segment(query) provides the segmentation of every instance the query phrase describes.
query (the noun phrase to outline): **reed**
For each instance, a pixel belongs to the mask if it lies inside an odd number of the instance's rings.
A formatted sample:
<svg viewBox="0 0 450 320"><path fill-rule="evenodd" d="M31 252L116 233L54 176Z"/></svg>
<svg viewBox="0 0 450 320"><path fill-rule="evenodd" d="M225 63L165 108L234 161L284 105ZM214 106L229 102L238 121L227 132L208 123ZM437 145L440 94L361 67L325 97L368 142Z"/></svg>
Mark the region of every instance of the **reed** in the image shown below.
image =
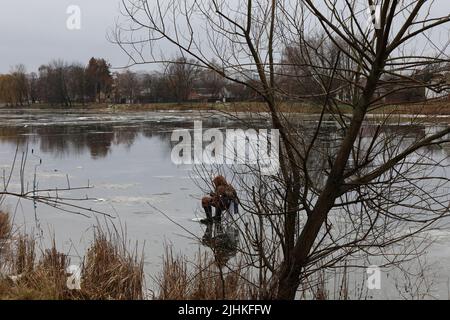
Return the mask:
<svg viewBox="0 0 450 320"><path fill-rule="evenodd" d="M70 290L67 285L69 275L67 272L70 265L70 259L68 255L57 250L55 238L53 239L51 247L37 252L37 242L32 236L25 234L12 235L10 222L8 214L2 214L0 218L2 234L2 249L0 257L0 299L29 300L37 300L41 299L52 300L79 300L83 299L92 300L106 299L121 300L138 300L144 298L144 287L143 256L138 254L137 248L128 251L127 241L117 232L105 232L98 226L91 245L83 259L81 271L81 290Z"/></svg>
<svg viewBox="0 0 450 320"><path fill-rule="evenodd" d="M217 261L212 255L205 252L197 254L194 262L190 262L187 256L181 255L174 255L172 249L166 245L163 260L162 270L156 279L158 286L158 293L154 299L167 300L210 300L225 299L229 300L244 299L251 299L255 297L254 285L246 281L248 275L239 266L231 268L233 271L222 266Z"/></svg>

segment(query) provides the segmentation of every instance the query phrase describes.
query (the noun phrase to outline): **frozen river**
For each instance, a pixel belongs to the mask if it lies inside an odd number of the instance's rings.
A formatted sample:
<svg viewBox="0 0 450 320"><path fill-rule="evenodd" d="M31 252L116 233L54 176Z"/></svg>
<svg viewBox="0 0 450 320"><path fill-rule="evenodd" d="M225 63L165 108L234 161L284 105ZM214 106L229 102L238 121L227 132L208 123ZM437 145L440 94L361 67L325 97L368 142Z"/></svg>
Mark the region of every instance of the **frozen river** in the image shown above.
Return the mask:
<svg viewBox="0 0 450 320"><path fill-rule="evenodd" d="M194 120L204 120L204 125L218 128L233 127L236 123L217 114L185 112L123 112L31 110L20 110L0 109L0 167L7 173L11 168L17 146L20 154L29 149L25 181L32 184L35 167L39 188L66 188L69 180L72 187L90 185L95 188L72 193L77 196L87 195L95 200L84 201L81 205L117 216L115 221L126 229L128 239L132 242L138 241L144 248L146 273L155 275L160 269L164 243L173 243L176 252L195 252L200 244L186 237L186 232L150 207L147 203L154 205L191 232L201 237L203 232L202 226L190 220L201 213L198 199L203 195L195 182L198 178L191 167L174 165L171 160L172 144L170 140L172 130L176 128L192 128ZM14 214L15 223L37 234L54 235L61 251L70 253L74 260L81 254L92 235L92 227L101 216L95 215L89 218L59 211L49 207L37 205L37 222L32 203L8 198L2 207ZM450 232L442 231L433 235L437 241L430 249L428 261L432 263L436 274L437 290L436 297L447 298L450 269ZM10 188L17 190L20 186L18 179L13 178ZM446 157L448 150L436 150L438 157Z"/></svg>

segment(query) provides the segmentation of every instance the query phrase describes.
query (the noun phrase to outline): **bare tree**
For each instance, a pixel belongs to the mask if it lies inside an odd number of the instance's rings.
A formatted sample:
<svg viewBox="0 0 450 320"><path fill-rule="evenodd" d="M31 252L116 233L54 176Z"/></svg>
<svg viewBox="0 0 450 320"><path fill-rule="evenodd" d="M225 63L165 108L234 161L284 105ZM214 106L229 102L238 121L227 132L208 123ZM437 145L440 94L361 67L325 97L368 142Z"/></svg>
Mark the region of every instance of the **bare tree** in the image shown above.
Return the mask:
<svg viewBox="0 0 450 320"><path fill-rule="evenodd" d="M175 58L172 63L168 63L165 74L168 80L169 85L172 92L178 103L188 100L193 88L194 82L198 75L198 69L196 65L196 61L191 59L189 60L183 57Z"/></svg>
<svg viewBox="0 0 450 320"><path fill-rule="evenodd" d="M26 74L26 70L24 65L18 65L13 68L10 74L4 75L0 75L0 101L4 102L11 105L21 105L28 104L29 90L29 85L28 80Z"/></svg>
<svg viewBox="0 0 450 320"><path fill-rule="evenodd" d="M39 69L39 94L42 100L53 105L55 104L67 106L71 106L72 102L69 93L69 65L65 62L61 60L55 60L46 65L42 65Z"/></svg>
<svg viewBox="0 0 450 320"><path fill-rule="evenodd" d="M87 80L85 68L82 64L77 63L73 63L67 67L67 87L68 95L71 101L84 105L86 101L87 91Z"/></svg>
<svg viewBox="0 0 450 320"><path fill-rule="evenodd" d="M115 86L116 94L120 97L126 100L127 103L134 103L136 98L139 94L140 88L140 84L137 75L133 72L129 70L124 71L126 72L115 74Z"/></svg>
<svg viewBox="0 0 450 320"><path fill-rule="evenodd" d="M203 90L209 97L216 98L222 98L224 95L224 93L226 82L223 77L212 70L204 70L198 73L198 79L195 84L195 87ZM217 70L221 66L216 66Z"/></svg>
<svg viewBox="0 0 450 320"><path fill-rule="evenodd" d="M28 75L29 88L29 92L30 100L32 104L36 103L39 99L38 80L38 75L34 72L33 72Z"/></svg>
<svg viewBox="0 0 450 320"><path fill-rule="evenodd" d="M211 70L232 82L249 87L262 98L273 127L279 130L281 142L280 175L263 176L258 168L252 168L251 175L237 174L243 196L241 201L247 213L240 219L245 242L241 249L248 258L250 265L259 270L260 297L292 299L310 276L319 270L337 268L340 262L363 257L379 257L385 265L398 263L411 255L403 246L415 236L437 226L437 222L449 214L449 196L445 189L449 179L438 169L447 165L446 160L430 158L431 149L449 142L450 127L444 126L433 132L420 131L410 134L411 127L391 124L400 120L384 110L395 111L396 105L386 110L386 98L400 90L433 86L415 75L427 66L449 61L447 44L439 44L434 34L448 31L449 15L433 16L433 1L418 0L405 2L393 0L343 1L327 0L319 2L311 0L295 1L282 0L212 1L168 1L122 0L125 22L117 26L114 40L129 56L131 64L176 63L161 52L161 46L171 47L192 58L197 67ZM284 70L306 70L302 75L314 82L314 91L301 96L320 100L320 114L313 126L307 126L290 114L281 112L282 101L294 99L280 84L280 79L300 76ZM282 59L282 52L293 46L302 49L302 59ZM373 26L367 27L366 9L378 5L380 13ZM379 114L376 118L369 115L378 110ZM320 37L306 37L310 33ZM133 29L125 28L131 23Z"/></svg>
<svg viewBox="0 0 450 320"><path fill-rule="evenodd" d="M26 74L26 69L24 65L20 64L20 65L15 66L11 74L14 80L15 86L16 91L17 103L21 105L28 104L29 96L28 91L29 93L29 87L28 80Z"/></svg>
<svg viewBox="0 0 450 320"><path fill-rule="evenodd" d="M106 60L92 57L89 61L88 65L86 69L86 74L88 93L91 101L96 101L100 103L104 102L110 92L112 83L112 78L110 70L110 65Z"/></svg>

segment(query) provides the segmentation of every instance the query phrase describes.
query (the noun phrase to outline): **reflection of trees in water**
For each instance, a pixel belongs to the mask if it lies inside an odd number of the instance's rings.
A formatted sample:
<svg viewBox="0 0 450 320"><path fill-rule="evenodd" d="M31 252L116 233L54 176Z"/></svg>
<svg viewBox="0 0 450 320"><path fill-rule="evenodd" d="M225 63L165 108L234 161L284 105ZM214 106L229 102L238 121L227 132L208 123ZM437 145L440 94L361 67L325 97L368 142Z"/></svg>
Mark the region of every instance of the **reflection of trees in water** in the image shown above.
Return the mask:
<svg viewBox="0 0 450 320"><path fill-rule="evenodd" d="M102 123L89 124L83 123L76 124L70 123L46 125L16 126L4 126L0 127L0 143L9 143L15 146L17 145L22 146L28 143L39 145L40 151L46 153L51 153L56 157L73 156L77 156L88 153L94 158L102 158L106 156L114 145L120 145L128 148L132 146L140 135L145 138L152 139L157 139L157 144L167 149L169 155L172 148L177 142L171 143L171 134L174 129L187 129L192 130L193 126L193 120L187 119L180 121L154 121L150 119L147 121L138 123L128 122ZM231 122L225 118L212 118L203 119L204 129L228 126L232 126L234 122Z"/></svg>
<svg viewBox="0 0 450 320"><path fill-rule="evenodd" d="M308 165L310 169L309 173L313 181L316 181L318 187L322 187L326 180L327 173L330 169L330 155L334 155L337 151L337 148L341 145L344 135L340 127L335 122L331 122L321 127L317 141L311 151L311 155L308 161ZM402 125L394 124L391 126L387 125L382 128L379 134L383 141L388 142L388 145L384 144L374 148L392 148L405 147L416 141L425 137L427 126L423 124L412 124ZM377 124L368 122L361 127L360 136L360 146L361 150L365 150L369 145L378 128ZM306 145L311 141L312 135L311 125L299 126L298 131ZM428 146L424 149L431 157L442 157L443 150L439 147L432 146ZM357 155L352 155L347 163L348 171L352 169L353 164L356 160ZM450 149L444 150L448 157ZM374 166L372 165L365 168L367 170Z"/></svg>
<svg viewBox="0 0 450 320"><path fill-rule="evenodd" d="M159 123L145 123L137 125L124 124L109 124L75 125L69 124L45 126L27 127L8 126L0 128L0 142L20 145L39 143L40 151L60 156L81 155L88 151L93 158L101 158L106 156L110 150L112 145L122 145L129 148L134 144L139 135L149 139L158 139L159 145L166 147L169 154L171 149L177 142L171 142L172 130L176 128L192 129L192 122L178 123ZM343 134L339 131L337 125L331 122L321 129L318 147L312 150L311 165L317 169L316 176L321 176L320 171L329 170L328 157L339 144ZM425 137L426 125L410 125L398 126L394 125L383 127L383 134L392 138L394 142L396 138L399 143L406 142L405 138L412 140ZM376 125L368 123L361 128L361 139L370 139L376 130ZM303 125L299 131L304 137L306 142L309 138L310 129L314 123ZM444 149L429 147L428 151L433 155L437 152L440 156L444 151L447 157L450 153L449 147ZM204 129L211 127L216 123L210 122Z"/></svg>
<svg viewBox="0 0 450 320"><path fill-rule="evenodd" d="M112 129L114 133L114 135L112 143L115 145L123 145L129 148L131 147L137 138L141 130L141 129L137 127L133 127L121 126L119 127L115 127Z"/></svg>
<svg viewBox="0 0 450 320"><path fill-rule="evenodd" d="M35 127L31 131L39 137L39 141L40 151L46 153L51 153L58 156L76 155L80 155L86 152L86 148L93 158L106 156L111 145L114 135L110 126L106 125L84 126L57 125L55 126Z"/></svg>
<svg viewBox="0 0 450 320"><path fill-rule="evenodd" d="M116 127L111 124L97 124L93 125L59 125L32 127L28 128L20 127L6 127L0 128L0 141L4 143L9 143L23 145L27 143L39 143L40 152L51 153L57 156L76 155L80 155L89 152L93 158L101 158L107 155L112 145L123 145L130 147L138 136L141 130L139 127L127 126Z"/></svg>
<svg viewBox="0 0 450 320"><path fill-rule="evenodd" d="M10 127L6 126L8 127L0 127L0 142L3 143L8 143L21 146L25 145L26 143L30 141L30 136L28 136L24 135L30 132L26 128L20 127Z"/></svg>
<svg viewBox="0 0 450 320"><path fill-rule="evenodd" d="M160 146L166 149L165 152L168 155L170 155L173 146L171 140L172 130L176 129L176 128L162 124L157 125L152 125L152 127L146 126L142 127L142 136L148 139L157 139Z"/></svg>
<svg viewBox="0 0 450 320"><path fill-rule="evenodd" d="M149 123L134 124L124 123L120 124L102 123L86 125L63 124L59 125L20 127L16 126L0 127L0 142L5 143L10 143L14 145L39 144L40 151L46 153L51 153L57 157L79 155L85 154L87 151L94 159L106 157L113 145L122 146L129 148L133 145L140 135L149 139L158 139L158 145L166 147L169 155L173 144L171 141L172 130L178 128L192 128L192 122L188 122L180 124L168 123L159 123L147 122Z"/></svg>

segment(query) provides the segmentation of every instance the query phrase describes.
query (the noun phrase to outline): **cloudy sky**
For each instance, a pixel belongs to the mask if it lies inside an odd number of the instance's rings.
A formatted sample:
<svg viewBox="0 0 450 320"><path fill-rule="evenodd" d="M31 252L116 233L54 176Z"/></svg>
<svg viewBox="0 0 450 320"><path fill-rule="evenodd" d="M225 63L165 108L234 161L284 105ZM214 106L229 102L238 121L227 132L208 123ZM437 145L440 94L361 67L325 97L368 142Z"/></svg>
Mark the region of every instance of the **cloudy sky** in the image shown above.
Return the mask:
<svg viewBox="0 0 450 320"><path fill-rule="evenodd" d="M10 72L12 66L22 63L26 65L28 71L35 71L40 65L55 59L62 58L66 61L71 62L75 61L86 63L92 56L105 58L115 67L124 66L128 60L122 51L115 45L110 43L106 37L107 32L114 26L116 18L120 17L119 6L119 0L0 0L0 73ZM69 16L66 11L70 5L78 5L81 10L81 30L70 30L66 27ZM436 0L434 11L440 15L450 13L449 0ZM448 32L445 36L449 38Z"/></svg>
<svg viewBox="0 0 450 320"><path fill-rule="evenodd" d="M121 50L107 41L106 36L107 31L114 26L115 18L119 16L119 0L0 0L0 73L9 71L12 66L21 63L25 64L29 71L36 70L40 65L48 62L53 59L62 58L68 62L77 61L87 63L90 57L105 57L114 65L120 65L126 63L127 61ZM65 26L69 16L66 12L70 5L78 5L81 10L81 29L71 31Z"/></svg>

